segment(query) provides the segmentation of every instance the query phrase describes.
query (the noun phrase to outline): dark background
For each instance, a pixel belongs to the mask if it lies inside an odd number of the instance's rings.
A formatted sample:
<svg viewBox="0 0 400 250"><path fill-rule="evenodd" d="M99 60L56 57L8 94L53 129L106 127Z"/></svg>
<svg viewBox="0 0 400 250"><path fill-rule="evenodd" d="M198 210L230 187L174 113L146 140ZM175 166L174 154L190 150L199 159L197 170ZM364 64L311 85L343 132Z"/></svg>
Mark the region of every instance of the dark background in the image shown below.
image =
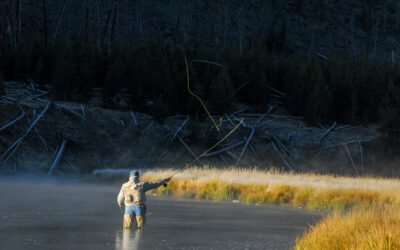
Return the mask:
<svg viewBox="0 0 400 250"><path fill-rule="evenodd" d="M154 1L138 0L2 0L0 6L0 81L33 81L40 84L53 86L53 97L58 100L86 103L93 95L93 88L103 88L103 107L118 109L130 108L152 114L160 123L168 115L177 113L188 114L198 119L205 117L204 111L194 98L187 93L184 55L189 61L192 90L204 99L212 114L221 114L231 111L237 103L247 104L257 112L265 112L271 100L271 87L287 94L281 105L283 112L303 116L312 124L336 121L344 123L380 123L384 136L391 143L399 141L400 133L400 79L399 56L400 6L397 1L356 0L352 1L337 0L235 1L195 0ZM192 61L205 60L219 63L224 67ZM123 100L127 105L120 105Z"/></svg>

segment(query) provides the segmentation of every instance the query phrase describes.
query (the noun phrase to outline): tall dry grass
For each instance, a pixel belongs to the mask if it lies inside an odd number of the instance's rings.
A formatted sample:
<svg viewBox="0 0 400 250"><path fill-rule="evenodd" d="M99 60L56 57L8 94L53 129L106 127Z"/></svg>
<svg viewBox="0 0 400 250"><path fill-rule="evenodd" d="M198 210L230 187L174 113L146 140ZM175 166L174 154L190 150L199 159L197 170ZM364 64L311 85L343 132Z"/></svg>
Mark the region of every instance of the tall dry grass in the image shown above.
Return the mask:
<svg viewBox="0 0 400 250"><path fill-rule="evenodd" d="M223 170L212 168L199 168L193 167L175 175L167 187L158 189L154 191L156 193L214 200L237 200L246 203L262 203L286 204L298 207L306 207L311 209L338 210L343 210L351 208L358 204L370 204L378 202L391 204L400 202L399 196L395 192L400 186L400 181L395 179L376 179L371 177L357 178L338 177L325 175L281 173L277 171L266 171L254 169L236 169L232 168ZM142 178L149 180L157 179L174 174L174 169L154 170L145 172Z"/></svg>
<svg viewBox="0 0 400 250"><path fill-rule="evenodd" d="M169 182L168 186L154 190L155 193L196 198L231 201L235 200L251 204L257 203L262 204L269 203L316 209L328 210L333 211L320 222L306 231L301 239L297 239L296 249L400 249L400 197L398 193L400 186L400 180L369 177L354 178L323 175L282 173L278 171L266 171L254 169L229 169L221 170L213 168L198 168L194 167L179 173ZM150 180L161 178L175 174L174 169L146 171L143 175L143 179Z"/></svg>
<svg viewBox="0 0 400 250"><path fill-rule="evenodd" d="M316 225L311 227L303 236L303 238L297 240L295 250L316 249L383 249L387 250L394 249L400 249L400 210L398 206L388 205L376 204L368 206L362 205L344 214L337 211L329 215Z"/></svg>

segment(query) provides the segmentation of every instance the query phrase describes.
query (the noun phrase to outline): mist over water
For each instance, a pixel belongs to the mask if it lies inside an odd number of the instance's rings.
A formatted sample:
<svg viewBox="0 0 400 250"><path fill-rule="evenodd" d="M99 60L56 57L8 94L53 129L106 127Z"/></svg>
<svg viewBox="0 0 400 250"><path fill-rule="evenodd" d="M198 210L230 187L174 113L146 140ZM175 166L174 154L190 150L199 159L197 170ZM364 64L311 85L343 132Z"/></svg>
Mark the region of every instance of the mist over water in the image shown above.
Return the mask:
<svg viewBox="0 0 400 250"><path fill-rule="evenodd" d="M208 249L212 248L221 249L287 249L294 245L296 237L301 235L309 223L313 223L319 216L306 211L272 206L251 206L226 202L218 202L191 200L173 197L164 197L148 195L147 210L147 229L143 231L122 231L122 214L117 205L116 199L120 186L83 183L74 178L52 179L32 176L16 177L2 177L0 179L0 249L148 249Z"/></svg>

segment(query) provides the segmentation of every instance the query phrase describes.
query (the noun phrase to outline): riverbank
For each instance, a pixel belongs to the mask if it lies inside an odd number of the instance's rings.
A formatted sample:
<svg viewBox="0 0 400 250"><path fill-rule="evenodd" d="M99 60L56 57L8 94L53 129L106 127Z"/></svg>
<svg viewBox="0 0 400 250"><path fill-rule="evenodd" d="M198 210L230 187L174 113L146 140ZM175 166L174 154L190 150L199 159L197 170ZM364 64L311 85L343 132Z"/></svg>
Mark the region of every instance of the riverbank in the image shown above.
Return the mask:
<svg viewBox="0 0 400 250"><path fill-rule="evenodd" d="M311 226L297 242L296 249L342 249L346 248L357 249L398 249L400 245L400 197L397 191L400 184L400 180L396 179L366 177L354 178L325 175L305 174L298 175L271 171L236 169L221 170L213 168L208 169L190 168L176 174L168 186L153 191L158 194L172 195L213 200L223 200L253 204L277 204L285 206L302 207L315 210L321 210L329 212L324 219L315 226ZM153 170L143 173L143 179L152 180L175 174L175 170Z"/></svg>

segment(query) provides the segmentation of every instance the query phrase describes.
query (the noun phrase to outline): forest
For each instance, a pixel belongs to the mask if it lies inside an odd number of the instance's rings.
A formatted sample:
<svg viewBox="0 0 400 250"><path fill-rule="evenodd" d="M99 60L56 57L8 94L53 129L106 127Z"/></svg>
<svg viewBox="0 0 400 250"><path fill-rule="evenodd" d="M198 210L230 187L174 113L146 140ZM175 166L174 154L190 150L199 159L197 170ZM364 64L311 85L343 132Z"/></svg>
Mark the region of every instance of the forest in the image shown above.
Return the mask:
<svg viewBox="0 0 400 250"><path fill-rule="evenodd" d="M191 87L195 93L202 97L212 114L222 114L233 110L237 103L245 104L258 112L265 112L272 99L271 87L286 94L280 105L285 112L304 117L311 124L334 122L355 124L370 123L380 123L388 140L398 140L400 133L398 127L400 120L400 65L396 55L398 41L392 42L400 26L398 15L400 8L395 1L384 1L362 0L351 3L340 1L245 1L173 1L166 3L159 1L105 1L49 1L7 0L0 3L1 20L0 45L0 81L34 82L44 86L51 86L54 100L79 102L85 104L93 97L94 89L101 89L103 106L112 109L132 109L150 114L159 122L169 115L179 113L201 119L205 117L201 108L187 92L186 85L185 56L189 60ZM335 13L341 7L341 14Z"/></svg>

